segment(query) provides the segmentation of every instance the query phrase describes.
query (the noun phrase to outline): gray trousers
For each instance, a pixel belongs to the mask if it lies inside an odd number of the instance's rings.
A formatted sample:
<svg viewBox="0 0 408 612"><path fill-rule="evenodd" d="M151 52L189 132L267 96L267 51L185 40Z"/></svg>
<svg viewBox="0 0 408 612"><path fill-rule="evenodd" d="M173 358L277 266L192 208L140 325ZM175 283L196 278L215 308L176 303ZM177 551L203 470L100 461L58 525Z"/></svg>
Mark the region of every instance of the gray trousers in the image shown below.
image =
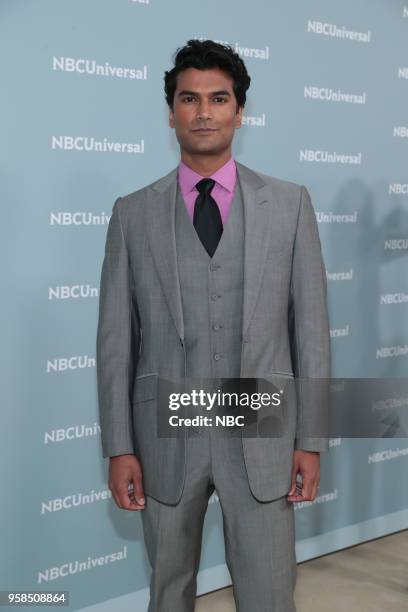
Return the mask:
<svg viewBox="0 0 408 612"><path fill-rule="evenodd" d="M244 461L241 438L232 436L222 437L213 433L210 428L204 428L196 433L191 433L187 441L187 468L185 485L180 502L176 505L164 504L147 495L145 509L141 511L145 543L152 570L150 585L150 600L148 612L194 612L196 593L196 579L199 567L203 525L209 499L215 488L219 497L222 512L226 562L231 575L237 612L296 612L293 596L296 578L295 536L293 503L288 501L285 496L270 502L258 502L250 492Z"/></svg>

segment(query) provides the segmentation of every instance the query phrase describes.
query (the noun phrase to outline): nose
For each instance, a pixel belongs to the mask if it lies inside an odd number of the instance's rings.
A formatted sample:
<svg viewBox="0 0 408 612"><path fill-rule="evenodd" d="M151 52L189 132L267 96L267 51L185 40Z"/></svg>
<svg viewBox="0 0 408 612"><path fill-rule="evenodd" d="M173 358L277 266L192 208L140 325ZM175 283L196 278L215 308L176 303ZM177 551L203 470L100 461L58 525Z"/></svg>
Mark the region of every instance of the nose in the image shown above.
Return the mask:
<svg viewBox="0 0 408 612"><path fill-rule="evenodd" d="M202 100L199 105L198 108L197 119L199 120L203 120L210 119L211 117L211 112L210 107L208 101L204 100Z"/></svg>

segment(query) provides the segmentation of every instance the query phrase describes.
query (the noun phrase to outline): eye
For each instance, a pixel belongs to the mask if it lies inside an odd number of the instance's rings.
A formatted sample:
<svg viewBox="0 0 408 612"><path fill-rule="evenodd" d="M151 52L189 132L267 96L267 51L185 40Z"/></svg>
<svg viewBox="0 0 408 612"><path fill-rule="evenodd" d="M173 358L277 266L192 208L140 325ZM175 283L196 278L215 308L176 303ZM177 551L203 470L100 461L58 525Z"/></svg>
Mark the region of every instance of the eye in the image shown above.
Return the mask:
<svg viewBox="0 0 408 612"><path fill-rule="evenodd" d="M222 103L226 102L228 100L224 97L220 96L217 96L213 99Z"/></svg>
<svg viewBox="0 0 408 612"><path fill-rule="evenodd" d="M195 97L193 96L185 96L182 100L183 102L187 102L187 103L195 99Z"/></svg>

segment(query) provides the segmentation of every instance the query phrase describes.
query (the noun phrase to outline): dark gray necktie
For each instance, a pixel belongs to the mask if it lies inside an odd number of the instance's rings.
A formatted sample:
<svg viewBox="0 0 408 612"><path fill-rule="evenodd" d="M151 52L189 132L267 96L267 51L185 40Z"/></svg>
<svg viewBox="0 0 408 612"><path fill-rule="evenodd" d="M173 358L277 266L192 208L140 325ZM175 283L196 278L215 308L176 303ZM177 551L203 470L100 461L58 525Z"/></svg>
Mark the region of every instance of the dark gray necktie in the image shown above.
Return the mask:
<svg viewBox="0 0 408 612"><path fill-rule="evenodd" d="M197 183L196 187L199 192L195 202L193 223L201 242L209 255L212 257L216 249L222 234L223 228L221 216L218 205L211 195L211 191L215 183L214 179L204 178Z"/></svg>

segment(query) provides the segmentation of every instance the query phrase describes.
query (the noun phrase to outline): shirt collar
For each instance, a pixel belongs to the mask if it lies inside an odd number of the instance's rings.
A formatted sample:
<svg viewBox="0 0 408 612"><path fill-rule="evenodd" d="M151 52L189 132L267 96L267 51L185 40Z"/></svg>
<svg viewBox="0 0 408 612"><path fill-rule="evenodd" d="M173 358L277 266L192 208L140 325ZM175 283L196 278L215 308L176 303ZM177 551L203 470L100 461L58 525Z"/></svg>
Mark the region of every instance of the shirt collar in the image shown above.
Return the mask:
<svg viewBox="0 0 408 612"><path fill-rule="evenodd" d="M227 162L213 173L209 178L211 178L228 191L233 193L236 179L236 164L232 156ZM184 195L190 192L194 189L197 182L204 178L203 176L196 172L188 166L181 160L179 165L178 174L180 183L183 188L183 195Z"/></svg>

